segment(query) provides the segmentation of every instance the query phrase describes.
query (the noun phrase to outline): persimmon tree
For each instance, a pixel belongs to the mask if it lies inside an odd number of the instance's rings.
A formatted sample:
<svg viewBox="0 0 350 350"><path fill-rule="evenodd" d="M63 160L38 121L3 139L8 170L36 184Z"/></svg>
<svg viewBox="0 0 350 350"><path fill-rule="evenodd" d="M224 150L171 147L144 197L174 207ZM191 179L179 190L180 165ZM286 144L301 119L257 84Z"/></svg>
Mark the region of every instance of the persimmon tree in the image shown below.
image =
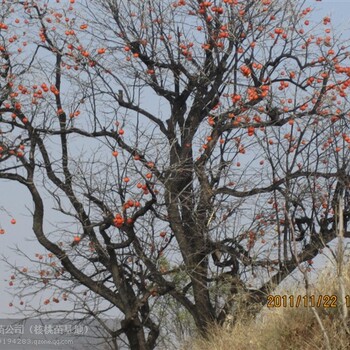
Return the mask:
<svg viewBox="0 0 350 350"><path fill-rule="evenodd" d="M349 121L348 88L350 84L349 52L332 31L330 17L324 17L319 24L310 17L311 8L302 1L280 0L166 1L155 0L39 1L3 1L0 22L1 79L0 120L0 178L14 181L30 190L33 206L33 230L38 242L48 251L38 256L40 270L18 267L13 282L33 293L32 280L40 280L39 290L56 290L43 306L76 296L75 308L100 318L108 311L122 315L121 327L110 335L116 339L124 333L130 349L154 349L163 325L155 311L164 298L170 298L191 316L197 329L204 334L207 326L214 322L223 322L227 314L234 313L237 293L242 290L251 295L251 302L264 302L268 288L281 282L300 262L312 266L312 260L336 235L336 204L340 195L345 199L344 236L348 237L349 201ZM52 226L44 224L53 202L58 213Z"/></svg>

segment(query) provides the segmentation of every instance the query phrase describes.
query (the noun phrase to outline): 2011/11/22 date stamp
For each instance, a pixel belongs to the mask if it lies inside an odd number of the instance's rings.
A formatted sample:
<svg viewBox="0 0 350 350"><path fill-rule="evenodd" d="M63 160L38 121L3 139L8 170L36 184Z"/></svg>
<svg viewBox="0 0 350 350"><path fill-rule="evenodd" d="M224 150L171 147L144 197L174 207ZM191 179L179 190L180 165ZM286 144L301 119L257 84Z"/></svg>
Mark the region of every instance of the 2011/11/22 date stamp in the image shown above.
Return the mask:
<svg viewBox="0 0 350 350"><path fill-rule="evenodd" d="M267 308L294 307L312 307L335 308L338 306L338 302L340 302L337 295L309 295L267 295ZM345 295L345 303L347 307L350 307L350 295Z"/></svg>

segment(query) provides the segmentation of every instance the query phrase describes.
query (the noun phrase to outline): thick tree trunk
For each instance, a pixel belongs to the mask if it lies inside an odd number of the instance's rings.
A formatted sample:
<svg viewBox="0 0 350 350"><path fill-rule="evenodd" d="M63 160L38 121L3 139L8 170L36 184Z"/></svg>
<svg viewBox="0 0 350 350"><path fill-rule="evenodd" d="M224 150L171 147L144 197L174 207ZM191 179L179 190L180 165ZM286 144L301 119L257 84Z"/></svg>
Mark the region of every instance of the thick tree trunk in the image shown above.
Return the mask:
<svg viewBox="0 0 350 350"><path fill-rule="evenodd" d="M129 343L130 350L152 350L152 349L148 347L142 325L141 325L139 321L131 320L132 321L125 320L123 321L122 322L122 326L125 330L125 333Z"/></svg>
<svg viewBox="0 0 350 350"><path fill-rule="evenodd" d="M195 322L198 329L202 336L206 336L208 327L215 321L215 312L213 308L210 300L210 296L207 284L207 259L204 255L197 257L197 265L193 272L191 277L193 286L193 292L196 308L197 317L195 318Z"/></svg>

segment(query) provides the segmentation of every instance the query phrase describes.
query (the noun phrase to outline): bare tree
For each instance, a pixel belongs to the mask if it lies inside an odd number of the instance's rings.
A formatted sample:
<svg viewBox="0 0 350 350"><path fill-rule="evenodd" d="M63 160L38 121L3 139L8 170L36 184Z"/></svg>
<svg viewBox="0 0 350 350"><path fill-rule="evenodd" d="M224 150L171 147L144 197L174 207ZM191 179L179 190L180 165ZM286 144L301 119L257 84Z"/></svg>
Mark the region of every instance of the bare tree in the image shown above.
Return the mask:
<svg viewBox="0 0 350 350"><path fill-rule="evenodd" d="M212 322L224 322L227 314L234 312L236 294L242 290L251 295L251 302L265 302L265 293L271 285L279 284L300 262L309 261L336 235L335 211L339 192L344 196L344 237L348 237L349 200L349 118L347 90L350 85L347 48L332 33L329 17L316 24L309 17L311 10L302 1L282 0L171 1L101 0L84 2L12 1L2 6L1 35L0 178L15 181L29 189L33 204L33 230L38 241L49 253L38 262L48 264L40 273L19 269L16 278L39 278L45 289L55 285L60 294L76 295L76 308L100 318L108 311L122 314L121 328L110 334L116 338L125 333L130 349L153 349L157 344L162 325L157 306L163 299L170 298L187 311L202 335ZM45 214L53 202L58 213L54 227L44 227ZM33 288L32 284L23 282L22 287Z"/></svg>

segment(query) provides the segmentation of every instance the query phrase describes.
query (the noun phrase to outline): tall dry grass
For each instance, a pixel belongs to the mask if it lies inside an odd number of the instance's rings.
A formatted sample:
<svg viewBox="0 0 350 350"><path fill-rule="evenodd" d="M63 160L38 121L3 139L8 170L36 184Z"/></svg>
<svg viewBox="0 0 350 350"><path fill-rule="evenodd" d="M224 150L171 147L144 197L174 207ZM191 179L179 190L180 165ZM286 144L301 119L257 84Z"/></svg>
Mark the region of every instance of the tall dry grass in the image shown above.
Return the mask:
<svg viewBox="0 0 350 350"><path fill-rule="evenodd" d="M345 329L350 326L350 321L342 322L342 312L341 301L338 297L336 308L328 308L323 306L312 308L303 306L295 307L264 308L257 319L250 318L242 311L237 317L237 321L230 327L212 327L208 332L208 339L198 338L184 344L183 350L291 350L309 350L324 349L341 350L350 349L350 336ZM320 276L314 286L310 286L309 293L317 299L319 295L339 295L339 285L336 274L336 268L327 268ZM350 298L350 266L344 266L344 285L346 293ZM278 294L291 296L305 295L305 289L279 291ZM326 333L329 340L328 346L324 333ZM315 315L316 310L319 320Z"/></svg>

